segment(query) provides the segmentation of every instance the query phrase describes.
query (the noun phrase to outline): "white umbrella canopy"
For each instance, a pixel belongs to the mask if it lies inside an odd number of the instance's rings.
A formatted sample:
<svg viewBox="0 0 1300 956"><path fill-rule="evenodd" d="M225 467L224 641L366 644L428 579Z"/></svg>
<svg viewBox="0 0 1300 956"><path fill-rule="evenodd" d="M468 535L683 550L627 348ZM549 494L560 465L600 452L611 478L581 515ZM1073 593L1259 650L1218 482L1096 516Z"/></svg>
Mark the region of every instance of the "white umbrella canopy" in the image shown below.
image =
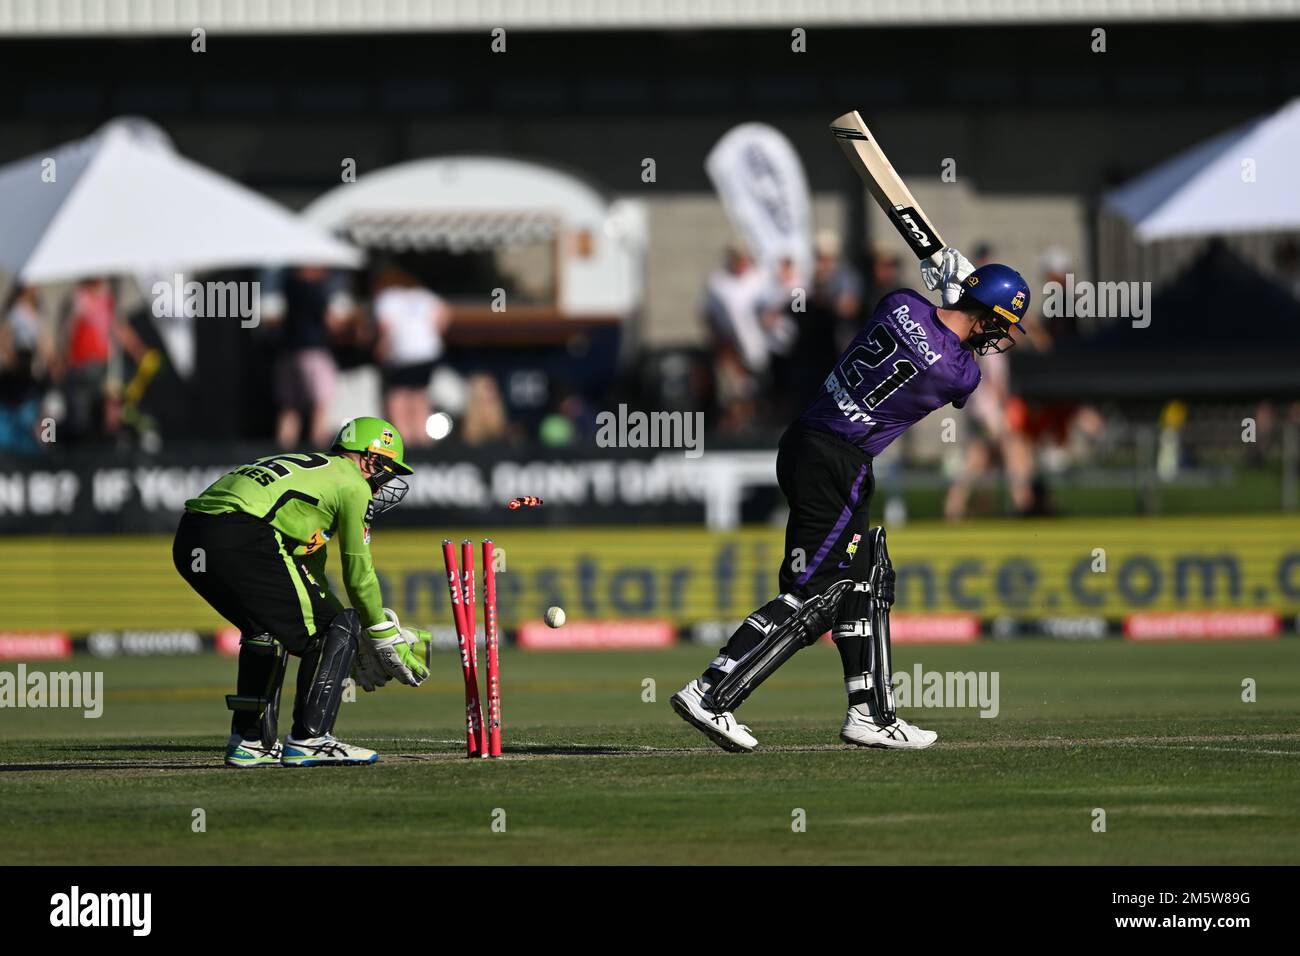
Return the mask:
<svg viewBox="0 0 1300 956"><path fill-rule="evenodd" d="M364 254L269 199L174 152L161 131L145 121L118 121L107 124L91 137L0 167L0 268L27 285L72 280L93 276L294 264L358 267ZM45 182L42 176L47 160L52 159L55 182Z"/></svg>
<svg viewBox="0 0 1300 956"><path fill-rule="evenodd" d="M1137 239L1144 242L1197 236L1280 231L1300 229L1300 190L1295 183L1296 156L1300 154L1300 99L1294 100L1274 114L1222 134L1179 155L1106 195L1105 208L1132 222Z"/></svg>

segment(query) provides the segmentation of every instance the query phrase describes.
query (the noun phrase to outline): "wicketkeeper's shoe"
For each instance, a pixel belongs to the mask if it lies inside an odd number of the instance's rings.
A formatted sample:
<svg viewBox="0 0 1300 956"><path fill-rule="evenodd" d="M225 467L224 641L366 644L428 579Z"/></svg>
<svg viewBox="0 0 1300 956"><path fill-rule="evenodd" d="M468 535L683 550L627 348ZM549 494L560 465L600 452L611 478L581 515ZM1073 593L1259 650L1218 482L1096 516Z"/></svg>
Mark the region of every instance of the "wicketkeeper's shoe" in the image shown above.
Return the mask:
<svg viewBox="0 0 1300 956"><path fill-rule="evenodd" d="M280 765L283 746L277 741L270 747L264 747L259 739L244 739L237 734L230 736L225 756L225 766L243 768Z"/></svg>
<svg viewBox="0 0 1300 956"><path fill-rule="evenodd" d="M375 763L380 756L373 750L343 742L329 735L319 737L300 740L290 736L286 739L281 762L285 766L351 765Z"/></svg>
<svg viewBox="0 0 1300 956"><path fill-rule="evenodd" d="M703 691L697 680L693 680L680 691L673 695L670 702L675 712L725 750L733 752L750 752L759 744L746 725L739 724L731 712L714 712L702 705Z"/></svg>
<svg viewBox="0 0 1300 956"><path fill-rule="evenodd" d="M898 717L891 723L882 725L877 722L866 707L855 706L849 706L839 738L846 743L858 746L888 749L923 749L933 744L937 739L937 733L919 728Z"/></svg>

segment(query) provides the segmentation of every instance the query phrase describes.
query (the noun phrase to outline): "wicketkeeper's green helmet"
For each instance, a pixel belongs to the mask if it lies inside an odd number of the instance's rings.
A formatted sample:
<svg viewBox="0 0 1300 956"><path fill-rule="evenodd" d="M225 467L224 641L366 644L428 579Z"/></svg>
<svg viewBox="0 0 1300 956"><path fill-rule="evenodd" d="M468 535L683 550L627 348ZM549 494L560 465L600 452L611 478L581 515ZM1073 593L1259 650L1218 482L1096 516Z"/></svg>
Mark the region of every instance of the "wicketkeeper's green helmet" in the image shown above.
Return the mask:
<svg viewBox="0 0 1300 956"><path fill-rule="evenodd" d="M409 475L414 470L404 463L404 443L401 435L391 423L377 417L358 417L345 423L336 436L331 446L330 451L348 451L377 454L388 460L382 464L385 469L397 475Z"/></svg>
<svg viewBox="0 0 1300 956"><path fill-rule="evenodd" d="M402 500L408 490L408 484L401 476L412 474L413 469L404 463L404 444L400 433L387 421L372 417L360 417L345 423L331 445L330 452L352 451L368 457L373 472L368 479L373 498L370 508L373 515L381 514L394 507Z"/></svg>

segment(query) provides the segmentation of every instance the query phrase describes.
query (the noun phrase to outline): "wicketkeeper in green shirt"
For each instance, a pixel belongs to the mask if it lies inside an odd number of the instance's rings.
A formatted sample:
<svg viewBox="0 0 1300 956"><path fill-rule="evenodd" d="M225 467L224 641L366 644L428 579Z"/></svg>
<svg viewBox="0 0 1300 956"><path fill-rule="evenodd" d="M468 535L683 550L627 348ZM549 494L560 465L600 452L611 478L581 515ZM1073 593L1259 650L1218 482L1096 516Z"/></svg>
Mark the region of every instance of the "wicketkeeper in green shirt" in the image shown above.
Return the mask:
<svg viewBox="0 0 1300 956"><path fill-rule="evenodd" d="M390 422L365 416L345 423L327 452L271 455L229 472L188 502L173 544L173 560L180 574L211 606L241 631L237 693L226 698L233 715L225 764L237 767L374 763L377 753L333 737L345 679L351 674L363 689L372 690L392 679L416 687L429 675L425 660L429 633L401 626L395 613L384 607L369 548L371 519L399 504L407 490L403 439ZM292 729L282 747L278 739L278 708L288 655L300 657ZM339 550L348 608L331 592L324 573L327 545Z"/></svg>

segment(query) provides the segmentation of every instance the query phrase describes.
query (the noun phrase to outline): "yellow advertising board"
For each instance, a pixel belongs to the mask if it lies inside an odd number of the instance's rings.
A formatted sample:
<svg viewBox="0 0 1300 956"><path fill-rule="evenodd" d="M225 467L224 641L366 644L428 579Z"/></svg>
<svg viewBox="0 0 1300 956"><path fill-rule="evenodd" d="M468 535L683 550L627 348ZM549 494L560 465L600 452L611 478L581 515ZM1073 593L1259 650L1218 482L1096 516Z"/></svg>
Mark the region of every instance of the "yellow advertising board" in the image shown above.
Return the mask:
<svg viewBox="0 0 1300 956"><path fill-rule="evenodd" d="M890 532L890 549L899 574L897 610L1033 618L1046 615L1085 615L1117 618L1139 611L1269 607L1285 615L1300 612L1300 517L1077 519L911 524ZM448 595L439 544L443 538L493 537L505 566L498 573L498 603L504 627L539 618L550 604L564 607L570 619L668 619L680 625L737 620L775 595L784 539L778 527L715 534L696 528L646 527L515 529L505 523L493 529L375 530L373 549L387 603L413 624L449 624ZM222 622L182 581L171 566L170 539L154 536L83 536L0 538L0 631L49 630L83 633L103 629L211 629ZM337 586L337 558L330 558L329 575Z"/></svg>

